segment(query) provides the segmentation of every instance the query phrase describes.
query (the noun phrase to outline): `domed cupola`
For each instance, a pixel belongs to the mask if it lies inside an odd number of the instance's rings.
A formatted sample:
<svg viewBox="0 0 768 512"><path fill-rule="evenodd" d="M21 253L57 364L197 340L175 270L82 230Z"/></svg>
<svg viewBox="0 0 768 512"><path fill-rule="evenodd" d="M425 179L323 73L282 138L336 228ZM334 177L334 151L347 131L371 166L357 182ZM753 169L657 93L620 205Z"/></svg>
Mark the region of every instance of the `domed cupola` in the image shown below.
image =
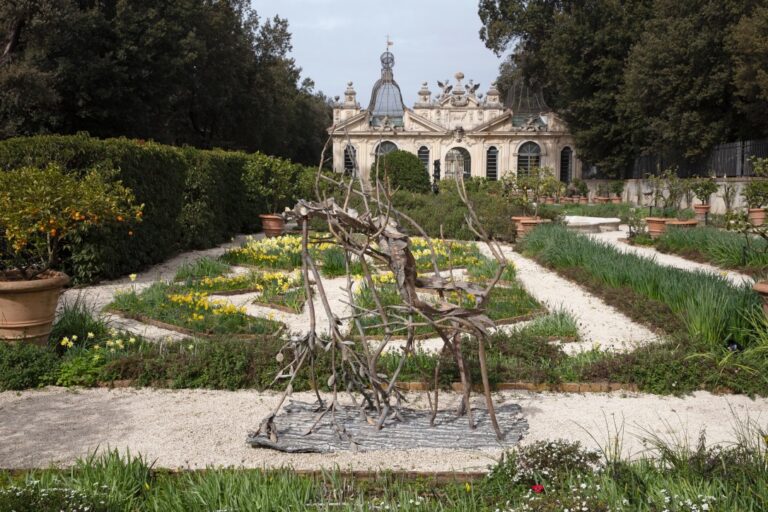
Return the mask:
<svg viewBox="0 0 768 512"><path fill-rule="evenodd" d="M387 51L381 55L382 70L380 79L374 84L371 95L371 98L368 110L370 114L369 122L371 126L388 128L403 127L403 117L405 108L400 88L394 80L392 69L394 65L394 56L391 52Z"/></svg>

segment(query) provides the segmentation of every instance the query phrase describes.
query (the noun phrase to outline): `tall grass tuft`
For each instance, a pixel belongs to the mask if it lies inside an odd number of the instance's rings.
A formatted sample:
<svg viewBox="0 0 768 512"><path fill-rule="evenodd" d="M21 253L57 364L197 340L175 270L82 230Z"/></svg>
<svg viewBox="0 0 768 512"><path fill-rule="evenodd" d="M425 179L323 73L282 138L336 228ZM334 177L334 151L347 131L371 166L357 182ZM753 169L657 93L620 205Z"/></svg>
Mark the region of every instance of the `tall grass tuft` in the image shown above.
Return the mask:
<svg viewBox="0 0 768 512"><path fill-rule="evenodd" d="M75 299L65 300L53 327L49 340L51 344L59 348L59 343L62 338L76 336L75 346L83 348L87 348L108 335L109 327L106 321L102 319L94 308L88 305L83 297L78 295Z"/></svg>
<svg viewBox="0 0 768 512"><path fill-rule="evenodd" d="M193 261L184 263L179 267L175 276L175 281L180 281L199 280L206 277L217 277L226 274L230 269L229 265L219 260L207 257L204 257Z"/></svg>
<svg viewBox="0 0 768 512"><path fill-rule="evenodd" d="M685 327L689 336L712 350L721 350L730 340L746 345L755 342L750 334L745 316L760 308L759 296L746 285L736 286L720 275L698 271L692 272L660 265L653 260L636 255L623 253L609 245L569 231L561 226L542 226L526 237L518 246L518 250L557 270L574 269L587 275L592 282L615 289L627 289L646 298L666 305Z"/></svg>
<svg viewBox="0 0 768 512"><path fill-rule="evenodd" d="M656 241L656 247L659 251L678 254L696 259L707 261L723 268L739 270L754 274L766 271L768 267L768 243L760 238L723 230L711 227L698 227L693 229L669 229Z"/></svg>

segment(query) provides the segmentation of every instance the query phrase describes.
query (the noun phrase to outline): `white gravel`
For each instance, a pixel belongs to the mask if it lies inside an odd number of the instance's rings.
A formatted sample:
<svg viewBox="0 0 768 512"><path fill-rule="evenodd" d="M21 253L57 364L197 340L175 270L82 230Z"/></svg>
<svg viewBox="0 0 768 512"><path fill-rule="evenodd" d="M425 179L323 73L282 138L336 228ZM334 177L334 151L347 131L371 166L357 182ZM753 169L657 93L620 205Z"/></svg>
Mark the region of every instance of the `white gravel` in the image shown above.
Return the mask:
<svg viewBox="0 0 768 512"><path fill-rule="evenodd" d="M116 389L87 389L46 388L41 390L0 393L0 468L23 468L67 465L97 449L115 448L141 454L163 468L203 468L207 466L278 467L289 466L298 469L382 469L428 471L483 471L501 455L500 449L470 451L454 449L364 452L342 452L331 454L286 454L265 449L255 449L245 444L246 433L253 429L276 402L277 394L251 391ZM663 437L696 440L702 427L706 429L708 443L735 441L734 424L749 417L765 429L768 416L768 399L751 400L743 396L716 396L702 391L682 398L616 392L608 394L561 394L520 392L496 394L497 403L512 401L521 405L530 428L522 443L560 438L580 441L590 448L605 446L624 427L623 453L632 457L642 453L645 447L638 437L653 433ZM451 408L457 403L458 395L447 393L441 396L441 408ZM427 408L424 393L409 393L413 406ZM311 402L312 394L299 393L294 398ZM475 395L475 406L482 407L482 398Z"/></svg>
<svg viewBox="0 0 768 512"><path fill-rule="evenodd" d="M627 253L636 254L654 260L660 265L678 268L683 270L692 271L701 271L721 275L727 278L736 285L747 284L753 284L755 280L751 277L734 271L726 270L720 268L712 265L697 262L675 255L662 253L651 247L634 246L626 243L620 240L628 237L628 226L621 226L619 231L608 232L588 235L597 240L609 243L621 251Z"/></svg>
<svg viewBox="0 0 768 512"><path fill-rule="evenodd" d="M577 319L582 342L563 344L563 349L571 354L597 347L603 350L622 351L629 351L641 345L658 341L658 336L642 325L635 322L614 308L576 284L541 266L532 260L517 253L507 246L503 246L503 253L515 266L518 279L532 296L546 305L550 311L562 308L572 314ZM489 255L487 247L481 246L482 251Z"/></svg>

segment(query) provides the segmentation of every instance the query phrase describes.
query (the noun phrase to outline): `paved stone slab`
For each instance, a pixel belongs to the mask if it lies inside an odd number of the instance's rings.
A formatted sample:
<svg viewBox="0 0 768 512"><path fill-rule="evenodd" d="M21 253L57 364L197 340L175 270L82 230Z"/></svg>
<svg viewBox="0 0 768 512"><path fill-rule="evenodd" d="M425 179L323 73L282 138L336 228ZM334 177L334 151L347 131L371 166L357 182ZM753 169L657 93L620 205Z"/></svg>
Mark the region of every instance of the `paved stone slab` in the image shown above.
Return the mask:
<svg viewBox="0 0 768 512"><path fill-rule="evenodd" d="M324 453L349 450L362 451L424 449L487 449L510 448L519 442L528 429L527 421L523 417L520 405L509 403L496 407L497 420L504 435L504 440L497 440L485 408L473 408L475 428L470 430L467 416L457 416L455 411L438 410L434 427L430 426L430 412L426 410L402 409L401 414L404 421L388 419L379 431L363 415L358 408L343 405L335 414L335 423L331 421L330 412L317 421L321 413L316 412L316 404L291 401L275 419L275 424L278 430L278 440L275 444L266 435L252 436L247 439L253 447L261 447L290 452ZM306 432L317 422L317 426L310 434ZM337 430L342 428L349 435L341 435Z"/></svg>

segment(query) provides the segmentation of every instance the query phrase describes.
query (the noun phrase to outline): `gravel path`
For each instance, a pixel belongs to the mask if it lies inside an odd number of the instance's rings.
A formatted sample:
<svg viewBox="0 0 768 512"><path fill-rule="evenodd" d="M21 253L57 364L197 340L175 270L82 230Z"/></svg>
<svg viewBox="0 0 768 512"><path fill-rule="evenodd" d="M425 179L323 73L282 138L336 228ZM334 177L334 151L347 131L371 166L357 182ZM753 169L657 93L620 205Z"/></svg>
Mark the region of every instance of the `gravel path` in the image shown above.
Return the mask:
<svg viewBox="0 0 768 512"><path fill-rule="evenodd" d="M573 314L579 324L582 342L563 344L563 349L568 353L574 353L598 347L604 350L629 351L640 345L657 341L658 337L647 328L637 323L586 290L516 252L510 246L503 246L504 255L515 265L518 279L532 296L544 304L552 311L562 308ZM480 246L483 252L489 254L487 247Z"/></svg>
<svg viewBox="0 0 768 512"><path fill-rule="evenodd" d="M344 469L381 469L431 471L483 471L501 455L501 449L479 450L442 449L322 454L288 454L248 447L245 436L276 403L277 394L251 391L238 391L122 389L86 389L45 388L41 390L0 393L0 468L46 467L52 464L66 465L96 449L116 448L142 454L161 468L202 468L208 466L276 467L291 466L297 469L339 468ZM580 441L590 448L597 448L616 436L616 427L624 429L623 448L625 455L636 456L645 449L638 436L652 433L667 438L686 438L694 443L702 427L706 429L708 442L729 442L735 440L734 425L737 419L751 418L765 429L768 417L768 399L751 400L743 396L717 396L702 392L683 398L621 393L582 395L520 392L496 394L497 403L512 402L520 404L530 428L522 443L561 438ZM458 395L447 393L441 396L441 408L449 409L457 403ZM413 407L427 408L424 394L409 393ZM296 400L312 401L311 393L296 393ZM475 396L475 406L482 407L481 396Z"/></svg>
<svg viewBox="0 0 768 512"><path fill-rule="evenodd" d="M666 254L658 251L651 247L633 246L622 241L619 239L626 239L628 235L628 226L621 226L619 231L615 231L588 235L597 240L609 243L624 253L636 254L650 259L654 259L658 264L677 268L689 271L700 271L722 275L727 278L736 285L740 285L746 283L751 285L755 280L751 277L734 271L726 270L720 268L712 265L697 262L678 256L671 254Z"/></svg>

